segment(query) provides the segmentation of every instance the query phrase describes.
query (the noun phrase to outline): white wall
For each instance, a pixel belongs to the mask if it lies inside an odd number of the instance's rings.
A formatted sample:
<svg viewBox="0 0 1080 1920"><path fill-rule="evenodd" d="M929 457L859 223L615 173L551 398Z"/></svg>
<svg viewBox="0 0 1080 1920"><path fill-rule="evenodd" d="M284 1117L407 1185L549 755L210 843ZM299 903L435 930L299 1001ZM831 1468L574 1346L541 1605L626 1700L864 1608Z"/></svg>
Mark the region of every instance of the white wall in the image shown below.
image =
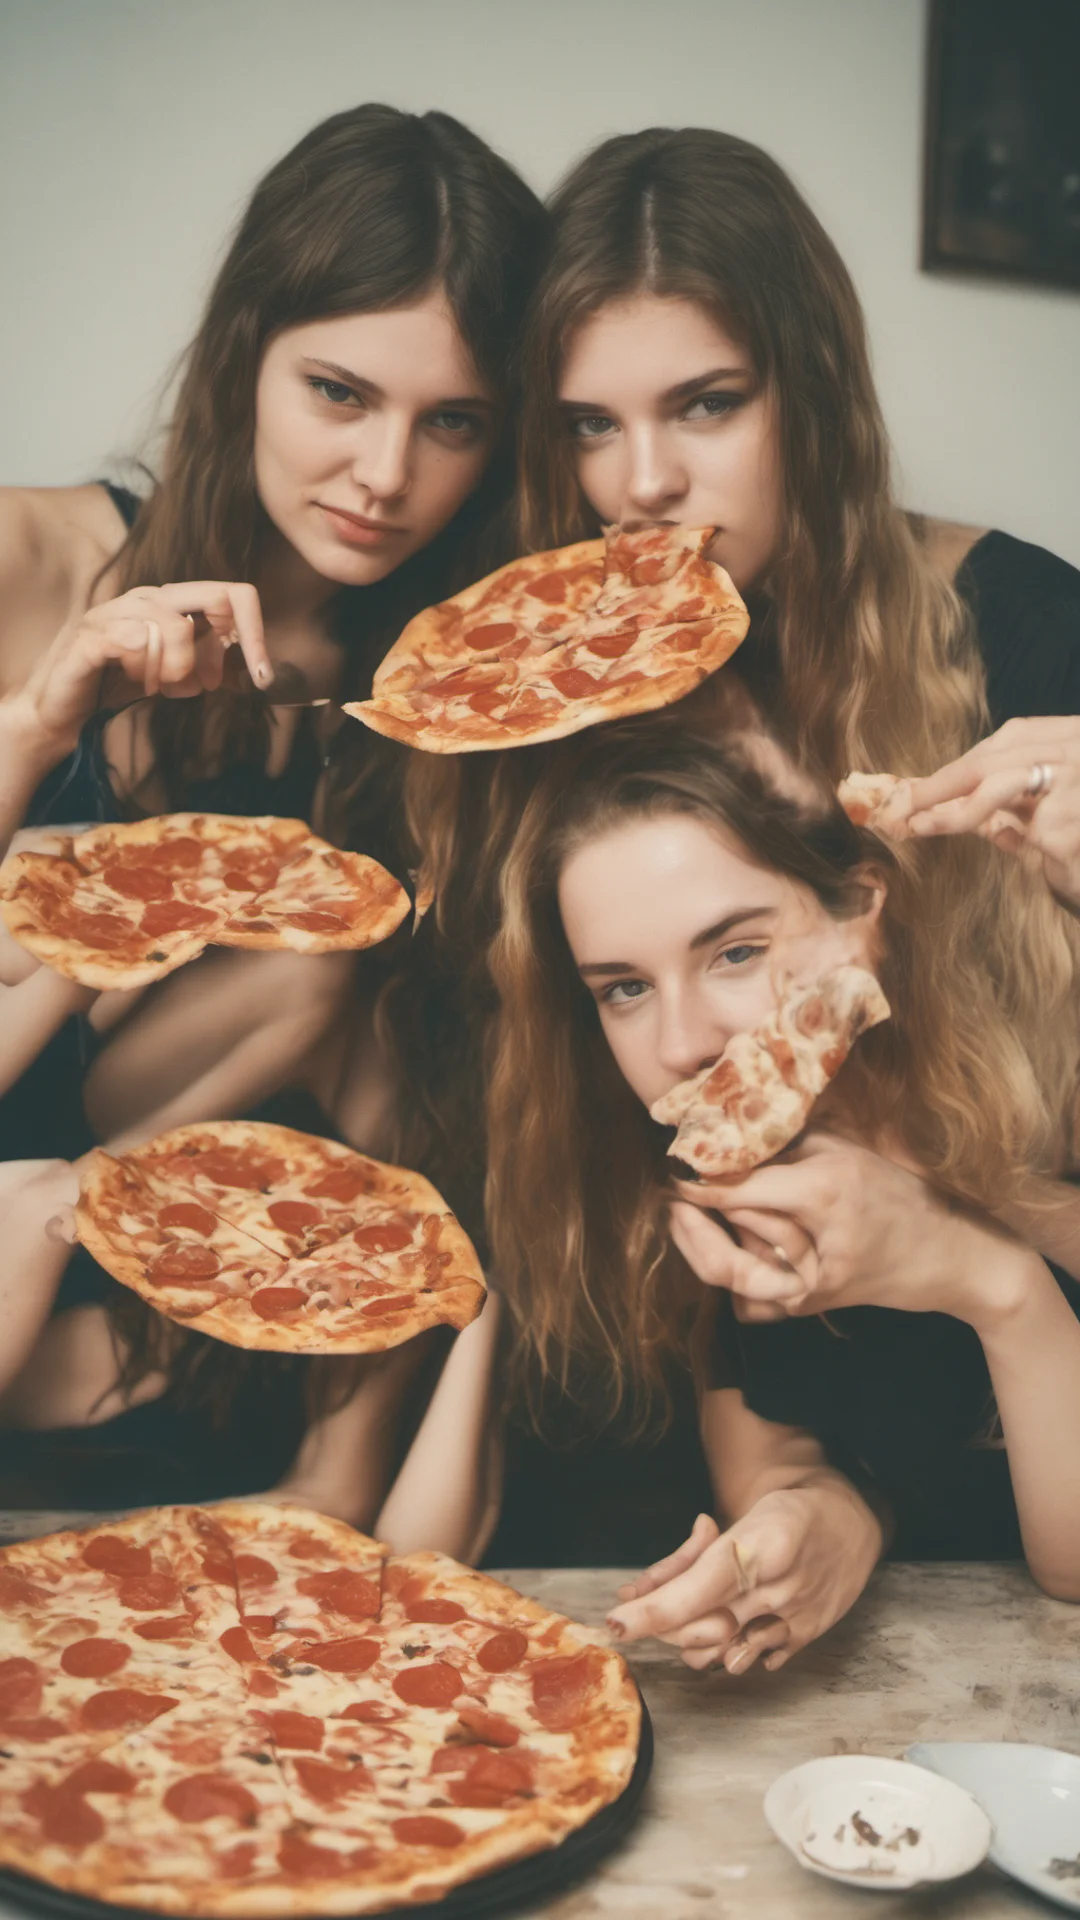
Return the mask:
<svg viewBox="0 0 1080 1920"><path fill-rule="evenodd" d="M319 118L369 97L419 111L438 104L474 125L543 191L582 150L609 133L650 124L715 124L760 142L790 169L847 257L869 312L878 373L906 500L932 513L1009 528L1080 561L1080 296L926 276L917 272L924 0L448 0L0 0L0 480L43 484L85 478L140 441L169 363L191 332L223 239L258 174Z"/></svg>

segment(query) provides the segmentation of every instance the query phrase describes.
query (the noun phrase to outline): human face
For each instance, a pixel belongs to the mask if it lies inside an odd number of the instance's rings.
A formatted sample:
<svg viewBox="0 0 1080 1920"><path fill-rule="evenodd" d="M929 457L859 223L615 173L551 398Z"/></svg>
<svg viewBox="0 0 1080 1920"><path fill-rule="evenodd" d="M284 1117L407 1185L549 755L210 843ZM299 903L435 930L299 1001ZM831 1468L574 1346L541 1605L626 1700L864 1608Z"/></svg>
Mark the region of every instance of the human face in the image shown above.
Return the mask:
<svg viewBox="0 0 1080 1920"><path fill-rule="evenodd" d="M494 396L479 375L441 292L406 307L329 317L286 330L273 338L263 357L256 391L255 476L261 504L281 536L318 576L336 584L369 585L385 577L439 534L479 483L492 449L496 427Z"/></svg>
<svg viewBox="0 0 1080 1920"><path fill-rule="evenodd" d="M559 905L566 938L584 983L595 998L603 1030L624 1078L646 1106L717 1060L734 1033L758 1027L774 1009L786 978L808 979L843 963L870 965L882 893L869 888L866 911L853 918L835 921L810 889L755 863L735 839L695 816L673 813L629 819L584 841L566 858L559 879Z"/></svg>
<svg viewBox="0 0 1080 1920"><path fill-rule="evenodd" d="M642 295L610 302L587 319L570 339L558 392L584 493L601 520L627 527L659 522L718 529L708 555L726 569L740 592L762 583L777 552L781 520L781 478L775 403L758 383L747 352L702 308L689 300Z"/></svg>

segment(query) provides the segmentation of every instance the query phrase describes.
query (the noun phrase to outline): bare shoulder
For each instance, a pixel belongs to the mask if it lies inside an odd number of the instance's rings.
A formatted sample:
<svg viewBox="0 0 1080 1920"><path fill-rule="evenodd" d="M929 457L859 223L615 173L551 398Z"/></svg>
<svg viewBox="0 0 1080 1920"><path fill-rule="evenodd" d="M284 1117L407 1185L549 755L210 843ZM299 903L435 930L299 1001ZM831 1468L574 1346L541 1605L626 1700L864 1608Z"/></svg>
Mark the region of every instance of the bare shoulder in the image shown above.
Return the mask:
<svg viewBox="0 0 1080 1920"><path fill-rule="evenodd" d="M939 574L948 580L952 580L972 549L987 534L988 528L927 517L921 522L923 542L931 564Z"/></svg>
<svg viewBox="0 0 1080 1920"><path fill-rule="evenodd" d="M106 491L97 485L52 488L0 488L0 683L5 689L20 678L65 622L87 606L96 578L124 541L124 525Z"/></svg>

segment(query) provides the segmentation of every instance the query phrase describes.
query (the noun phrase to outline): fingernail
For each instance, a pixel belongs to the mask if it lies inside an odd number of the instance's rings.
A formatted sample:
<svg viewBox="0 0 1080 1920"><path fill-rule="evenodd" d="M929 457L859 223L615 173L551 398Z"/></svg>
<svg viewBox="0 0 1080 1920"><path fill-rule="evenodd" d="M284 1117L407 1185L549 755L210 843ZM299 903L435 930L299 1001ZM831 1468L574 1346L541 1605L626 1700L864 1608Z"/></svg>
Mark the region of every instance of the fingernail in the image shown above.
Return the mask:
<svg viewBox="0 0 1080 1920"><path fill-rule="evenodd" d="M630 1601L636 1597L636 1587L634 1583L626 1583L617 1587L617 1596L622 1601Z"/></svg>
<svg viewBox="0 0 1080 1920"><path fill-rule="evenodd" d="M618 1619L615 1615L609 1615L605 1623L610 1632L618 1638L625 1638L627 1633L627 1629L624 1623Z"/></svg>
<svg viewBox="0 0 1080 1920"><path fill-rule="evenodd" d="M734 1650L726 1659L725 1663L729 1672L737 1672L750 1656L751 1650L749 1646L744 1646Z"/></svg>

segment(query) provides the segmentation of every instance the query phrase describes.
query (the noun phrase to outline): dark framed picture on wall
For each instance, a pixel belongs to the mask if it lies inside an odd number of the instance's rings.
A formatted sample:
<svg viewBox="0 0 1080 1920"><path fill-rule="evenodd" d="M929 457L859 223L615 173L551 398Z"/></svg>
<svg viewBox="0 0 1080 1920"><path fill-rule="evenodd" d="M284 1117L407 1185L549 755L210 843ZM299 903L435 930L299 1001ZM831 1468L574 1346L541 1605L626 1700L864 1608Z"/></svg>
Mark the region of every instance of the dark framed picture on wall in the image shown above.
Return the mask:
<svg viewBox="0 0 1080 1920"><path fill-rule="evenodd" d="M928 270L949 270L1080 290L1080 0L931 0L927 79L922 266Z"/></svg>

